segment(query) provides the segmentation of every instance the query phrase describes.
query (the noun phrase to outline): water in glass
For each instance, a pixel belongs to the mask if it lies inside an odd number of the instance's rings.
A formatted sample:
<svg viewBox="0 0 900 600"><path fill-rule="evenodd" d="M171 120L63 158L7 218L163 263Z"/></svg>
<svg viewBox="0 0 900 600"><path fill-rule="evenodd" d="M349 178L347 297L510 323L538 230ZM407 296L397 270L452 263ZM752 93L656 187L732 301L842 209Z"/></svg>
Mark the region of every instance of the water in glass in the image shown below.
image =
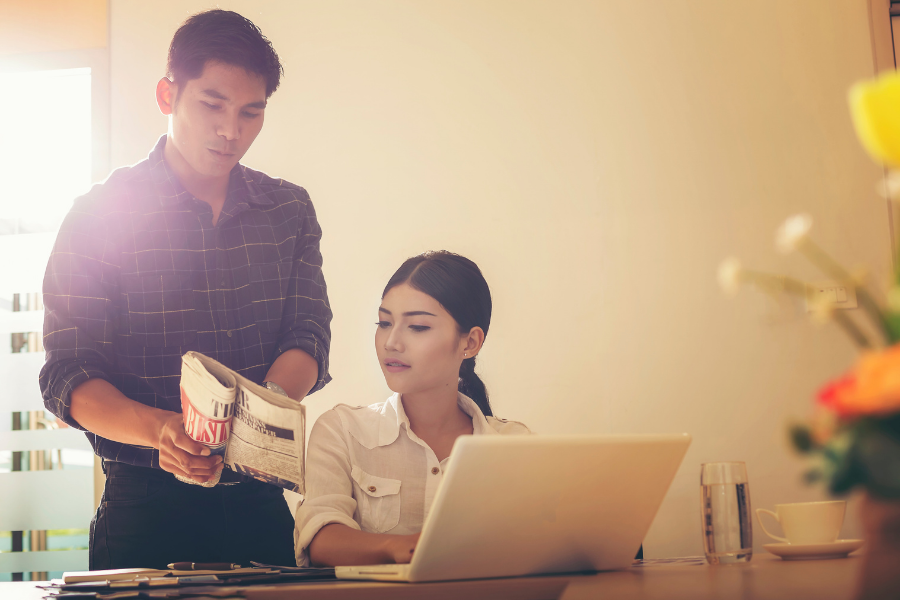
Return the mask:
<svg viewBox="0 0 900 600"><path fill-rule="evenodd" d="M701 484L701 509L704 531L704 551L709 564L724 564L750 561L752 557L752 531L749 490L748 483Z"/></svg>

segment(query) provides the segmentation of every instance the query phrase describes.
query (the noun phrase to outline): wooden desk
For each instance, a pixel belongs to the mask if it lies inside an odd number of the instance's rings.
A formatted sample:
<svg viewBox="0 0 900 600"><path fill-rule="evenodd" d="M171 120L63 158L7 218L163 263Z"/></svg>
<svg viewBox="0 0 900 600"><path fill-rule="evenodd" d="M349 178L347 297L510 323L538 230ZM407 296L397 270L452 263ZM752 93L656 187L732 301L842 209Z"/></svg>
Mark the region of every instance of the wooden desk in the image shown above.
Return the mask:
<svg viewBox="0 0 900 600"><path fill-rule="evenodd" d="M850 600L854 595L856 572L862 562L855 556L843 559L812 561L784 561L766 553L756 556L747 564L712 567L708 565L684 564L654 565L584 576L542 577L419 584L402 584L366 582L344 582L274 586L267 588L247 589L244 593L249 600L285 600L295 598L306 600L401 600L426 598L430 600L593 600L599 598L630 600L705 600L734 598L744 600Z"/></svg>
<svg viewBox="0 0 900 600"><path fill-rule="evenodd" d="M855 587L856 572L861 562L859 557L817 561L783 561L764 552L747 564L715 567L691 564L663 564L584 576L557 576L418 584L403 584L368 582L328 582L266 586L234 589L235 595L242 595L249 600L404 600L411 599L446 600L592 600L599 598L630 600L705 600L733 598L743 600L852 600ZM39 600L44 594L31 583L0 583L0 597L4 600Z"/></svg>

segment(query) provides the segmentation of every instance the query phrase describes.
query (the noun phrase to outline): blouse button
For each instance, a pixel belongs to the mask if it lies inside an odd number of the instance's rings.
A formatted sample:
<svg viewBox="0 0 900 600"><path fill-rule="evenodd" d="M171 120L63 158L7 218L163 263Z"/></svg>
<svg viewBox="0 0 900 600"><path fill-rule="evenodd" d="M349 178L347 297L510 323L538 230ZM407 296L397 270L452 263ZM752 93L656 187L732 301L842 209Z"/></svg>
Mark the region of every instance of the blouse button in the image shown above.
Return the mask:
<svg viewBox="0 0 900 600"><path fill-rule="evenodd" d="M369 492L376 492L376 486L369 486L368 489Z"/></svg>
<svg viewBox="0 0 900 600"><path fill-rule="evenodd" d="M438 474L440 471L441 470L437 467L433 467L431 471L433 473L431 474Z"/></svg>
<svg viewBox="0 0 900 600"><path fill-rule="evenodd" d="M233 331L231 330L229 330L226 332L228 337L231 338L233 334Z"/></svg>

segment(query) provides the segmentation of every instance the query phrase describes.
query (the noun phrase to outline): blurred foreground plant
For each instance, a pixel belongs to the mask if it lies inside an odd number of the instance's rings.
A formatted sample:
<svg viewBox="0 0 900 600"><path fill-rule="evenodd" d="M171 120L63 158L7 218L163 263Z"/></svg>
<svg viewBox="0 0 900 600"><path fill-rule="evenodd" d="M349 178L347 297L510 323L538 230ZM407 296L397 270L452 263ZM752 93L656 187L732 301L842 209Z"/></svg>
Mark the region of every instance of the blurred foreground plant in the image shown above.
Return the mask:
<svg viewBox="0 0 900 600"><path fill-rule="evenodd" d="M900 500L900 271L894 272L885 303L879 303L868 288L865 273L850 273L811 239L812 221L808 215L796 215L786 220L777 232L776 245L783 253L799 252L829 278L855 288L859 307L871 326L865 328L829 301L813 301L811 309L814 319L832 321L844 331L861 352L860 357L850 371L828 383L818 392L814 413L809 422L795 424L790 429L790 438L795 449L816 458L816 465L805 474L809 482L824 482L832 493L841 494L862 486L872 497L890 500ZM890 169L885 194L892 199L900 195L900 175L892 169L900 169L900 75L893 72L876 80L855 85L849 95L851 112L855 128L864 148L877 160ZM807 299L809 283L792 278L746 269L734 257L721 262L718 274L720 284L727 293L735 293L742 284L750 284L769 294L792 294Z"/></svg>

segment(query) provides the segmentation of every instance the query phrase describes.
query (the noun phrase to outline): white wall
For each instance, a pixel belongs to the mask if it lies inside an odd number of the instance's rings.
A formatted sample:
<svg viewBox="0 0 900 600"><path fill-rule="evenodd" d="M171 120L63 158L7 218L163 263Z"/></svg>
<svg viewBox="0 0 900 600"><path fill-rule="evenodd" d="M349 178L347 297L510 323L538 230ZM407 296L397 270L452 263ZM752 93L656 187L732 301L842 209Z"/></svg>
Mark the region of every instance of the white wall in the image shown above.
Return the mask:
<svg viewBox="0 0 900 600"><path fill-rule="evenodd" d="M218 2L255 20L285 61L286 78L270 103L263 132L244 162L308 187L325 231L323 251L333 309L333 383L307 401L312 417L336 403L367 404L388 396L372 348L375 310L386 279L406 256L443 247L466 255L480 264L495 294L494 320L480 366L497 413L547 433L691 432L695 439L645 543L648 557L701 554L697 471L703 461L744 460L748 465L754 507L821 497L822 493L798 483L804 465L785 445L786 421L806 414L817 386L849 365L855 353L834 329L812 327L801 310L783 309L750 290L729 301L718 291L714 274L719 260L733 253L758 266L814 277L799 258L778 256L772 246L773 230L786 216L805 209L814 216L818 241L851 264L866 262L877 276L887 271L890 245L886 208L872 191L881 171L864 156L851 130L844 97L849 84L873 73L866 2L671 0L563 1L461 0L456 2L247 0ZM165 0L149 3L111 0L112 164L141 160L166 127L153 99L154 82L163 74L168 40L181 20L212 2ZM843 535L857 535L858 523L851 517ZM757 526L756 547L767 541Z"/></svg>

